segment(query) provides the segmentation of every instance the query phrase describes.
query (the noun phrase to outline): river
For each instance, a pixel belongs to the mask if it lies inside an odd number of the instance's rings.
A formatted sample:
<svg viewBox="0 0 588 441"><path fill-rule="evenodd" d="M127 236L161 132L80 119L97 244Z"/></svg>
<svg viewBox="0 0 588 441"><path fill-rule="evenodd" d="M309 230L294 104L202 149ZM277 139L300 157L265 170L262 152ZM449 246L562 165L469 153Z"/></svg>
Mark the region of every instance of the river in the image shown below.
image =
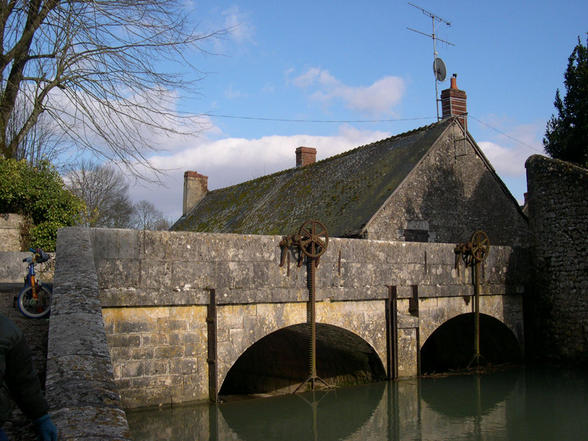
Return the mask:
<svg viewBox="0 0 588 441"><path fill-rule="evenodd" d="M588 374L587 370L548 367L519 367L484 374L454 375L387 382L293 395L230 401L216 405L207 404L129 411L128 418L133 440L206 441L309 441L450 440L532 440L568 441L588 439Z"/></svg>

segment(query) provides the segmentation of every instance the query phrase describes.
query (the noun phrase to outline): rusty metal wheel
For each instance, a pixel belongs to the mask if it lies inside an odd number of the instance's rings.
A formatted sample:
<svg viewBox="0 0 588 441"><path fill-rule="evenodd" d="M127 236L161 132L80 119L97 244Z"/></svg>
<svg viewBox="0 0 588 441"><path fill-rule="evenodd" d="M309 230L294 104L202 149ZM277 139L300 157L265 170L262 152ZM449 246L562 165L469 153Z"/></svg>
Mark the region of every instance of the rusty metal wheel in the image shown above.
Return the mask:
<svg viewBox="0 0 588 441"><path fill-rule="evenodd" d="M309 258L318 258L326 251L329 238L327 228L320 221L314 220L307 220L300 228L299 232L300 240L299 242L302 253Z"/></svg>
<svg viewBox="0 0 588 441"><path fill-rule="evenodd" d="M476 261L481 262L485 260L488 254L490 246L490 242L487 234L483 231L477 231L473 233L471 240L472 248L472 255Z"/></svg>

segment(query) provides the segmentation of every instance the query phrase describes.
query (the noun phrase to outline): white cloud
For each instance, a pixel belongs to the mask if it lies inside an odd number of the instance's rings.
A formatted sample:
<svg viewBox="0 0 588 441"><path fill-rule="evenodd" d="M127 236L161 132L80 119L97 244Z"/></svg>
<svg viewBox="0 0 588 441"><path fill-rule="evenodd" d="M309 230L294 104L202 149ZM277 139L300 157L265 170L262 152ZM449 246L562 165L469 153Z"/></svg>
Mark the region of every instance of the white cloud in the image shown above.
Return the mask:
<svg viewBox="0 0 588 441"><path fill-rule="evenodd" d="M327 71L319 68L310 68L307 72L297 77L293 81L294 85L298 87L304 88L309 87L318 83L320 85L326 87L336 87L342 85L340 82Z"/></svg>
<svg viewBox="0 0 588 441"><path fill-rule="evenodd" d="M238 90L234 89L232 84L226 88L224 93L226 98L231 99L237 99L247 97L247 94Z"/></svg>
<svg viewBox="0 0 588 441"><path fill-rule="evenodd" d="M524 163L529 155L525 149L521 148L507 148L492 142L486 141L478 142L478 144L499 175L512 177L524 175L525 171Z"/></svg>
<svg viewBox="0 0 588 441"><path fill-rule="evenodd" d="M401 101L405 91L405 82L401 77L387 76L379 79L369 86L361 86L355 87L344 84L327 71L319 68L313 67L291 81L295 86L306 89L314 89L310 98L328 103L334 100L340 100L344 102L346 107L363 113L376 114L390 114L395 106Z"/></svg>
<svg viewBox="0 0 588 441"><path fill-rule="evenodd" d="M493 166L499 175L507 177L518 177L526 175L524 164L526 160L531 154L542 153L541 140L543 127L539 124L526 124L515 126L502 133L495 138L500 138L500 142L495 139L478 142L478 144ZM495 125L505 125L503 124L495 123Z"/></svg>
<svg viewBox="0 0 588 441"><path fill-rule="evenodd" d="M342 126L336 135L330 136L297 135L289 136L267 136L255 139L237 138L227 138L215 140L199 139L189 147L169 155L157 155L150 158L151 164L155 167L167 171L161 178L161 184L140 183L131 187L131 196L134 201L144 199L150 201L167 216L176 220L181 214L183 174L186 170L194 170L209 177L209 189L222 188L295 166L295 148L299 146L317 147L317 161L353 148L390 136L387 132L359 130L349 126Z"/></svg>
<svg viewBox="0 0 588 441"><path fill-rule="evenodd" d="M221 12L224 18L224 25L232 39L238 43L250 43L254 42L254 37L255 29L249 20L248 14L241 11L238 6L233 6Z"/></svg>
<svg viewBox="0 0 588 441"><path fill-rule="evenodd" d="M274 85L270 83L266 83L263 87L261 91L265 94L274 94L276 89Z"/></svg>

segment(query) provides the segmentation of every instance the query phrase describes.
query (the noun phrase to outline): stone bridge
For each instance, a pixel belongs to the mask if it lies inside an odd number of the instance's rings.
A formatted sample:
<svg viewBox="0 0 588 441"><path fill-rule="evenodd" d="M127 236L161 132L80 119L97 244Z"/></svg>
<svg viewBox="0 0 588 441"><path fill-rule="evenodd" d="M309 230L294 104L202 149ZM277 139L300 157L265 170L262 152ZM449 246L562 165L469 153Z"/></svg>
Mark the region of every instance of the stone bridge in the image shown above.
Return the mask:
<svg viewBox="0 0 588 441"><path fill-rule="evenodd" d="M59 231L54 306L51 327L57 331L61 327L73 336L77 325L81 341L90 333L84 326L83 314L100 314L98 326L102 321L116 387L126 408L217 398L219 393L252 392L238 389L238 384L259 382L265 386L286 391L301 382L292 380L307 362L307 286L306 265L299 266L291 253L280 268L280 236L161 232L72 228ZM343 383L369 369L375 377L409 377L418 375L425 360L420 357L442 357L443 352L434 347L425 354L425 346L450 323L473 314L471 270L455 269L454 244L391 242L350 239L331 239L326 253L321 257L316 277L319 376ZM521 355L524 347L522 299L527 273L527 256L523 251L507 247L492 247L483 269L481 291L482 328L506 346L515 344ZM348 363L348 371L338 371L338 366Z"/></svg>

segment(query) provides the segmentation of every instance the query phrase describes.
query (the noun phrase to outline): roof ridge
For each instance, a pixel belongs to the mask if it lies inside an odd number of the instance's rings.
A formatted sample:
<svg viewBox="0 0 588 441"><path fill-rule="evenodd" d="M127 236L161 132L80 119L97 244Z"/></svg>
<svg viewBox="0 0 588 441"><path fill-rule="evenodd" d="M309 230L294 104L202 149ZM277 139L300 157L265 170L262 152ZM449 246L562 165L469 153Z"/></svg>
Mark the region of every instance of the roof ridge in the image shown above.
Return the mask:
<svg viewBox="0 0 588 441"><path fill-rule="evenodd" d="M280 175L290 172L294 173L298 170L307 169L316 165L352 154L358 150L371 146L399 139L408 136L413 135L421 131L427 130L441 123L445 123L452 118L448 118L404 132L379 140L366 144L361 145L329 157L320 160L302 167L293 167L275 172L270 174L261 176L225 187L210 190L209 193L213 193L235 188L247 184L265 179L274 178Z"/></svg>
<svg viewBox="0 0 588 441"><path fill-rule="evenodd" d="M345 151L333 156L329 157L317 162L321 162L344 156L352 153L360 149L375 145L382 143L393 141L407 136L413 135L417 132L427 130L441 123L444 123L448 120L442 120L404 132L379 140L366 144L358 146L352 149Z"/></svg>

